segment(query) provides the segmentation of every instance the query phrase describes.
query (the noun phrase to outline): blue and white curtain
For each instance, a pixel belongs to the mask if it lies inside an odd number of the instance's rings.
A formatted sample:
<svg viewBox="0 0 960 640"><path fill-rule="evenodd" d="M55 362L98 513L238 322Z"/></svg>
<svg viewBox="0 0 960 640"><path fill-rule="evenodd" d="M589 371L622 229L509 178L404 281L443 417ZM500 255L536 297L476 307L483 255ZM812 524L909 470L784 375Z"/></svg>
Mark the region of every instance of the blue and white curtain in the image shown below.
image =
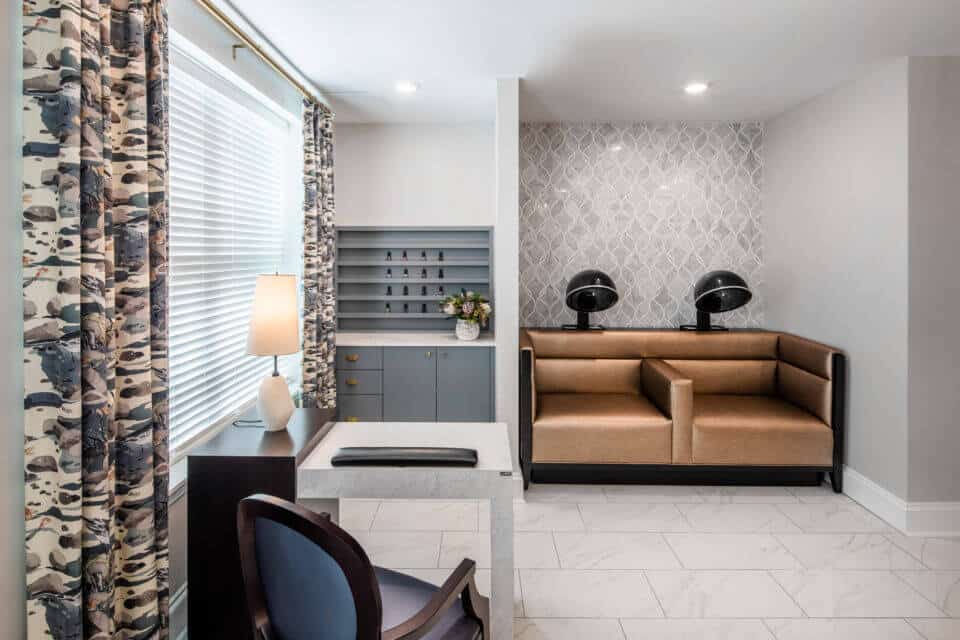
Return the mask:
<svg viewBox="0 0 960 640"><path fill-rule="evenodd" d="M334 204L333 114L322 104L305 100L303 110L304 196L303 351L302 369L303 379L302 405L306 407L336 407L336 385L334 369L336 353L335 341L336 319L335 315L334 266L335 249Z"/></svg>

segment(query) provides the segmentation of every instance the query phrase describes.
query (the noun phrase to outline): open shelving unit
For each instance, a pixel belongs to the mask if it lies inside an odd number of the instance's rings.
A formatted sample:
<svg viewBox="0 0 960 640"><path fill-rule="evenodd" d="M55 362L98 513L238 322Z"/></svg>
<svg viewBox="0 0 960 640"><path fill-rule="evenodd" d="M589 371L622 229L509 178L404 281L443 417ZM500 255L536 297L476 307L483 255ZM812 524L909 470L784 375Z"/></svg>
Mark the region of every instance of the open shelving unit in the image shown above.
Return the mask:
<svg viewBox="0 0 960 640"><path fill-rule="evenodd" d="M335 283L337 291L337 310L338 328L342 330L373 331L380 330L390 331L403 330L417 331L452 330L455 320L440 311L440 303L445 297L462 289L477 292L492 300L492 230L487 227L342 227L337 230Z"/></svg>

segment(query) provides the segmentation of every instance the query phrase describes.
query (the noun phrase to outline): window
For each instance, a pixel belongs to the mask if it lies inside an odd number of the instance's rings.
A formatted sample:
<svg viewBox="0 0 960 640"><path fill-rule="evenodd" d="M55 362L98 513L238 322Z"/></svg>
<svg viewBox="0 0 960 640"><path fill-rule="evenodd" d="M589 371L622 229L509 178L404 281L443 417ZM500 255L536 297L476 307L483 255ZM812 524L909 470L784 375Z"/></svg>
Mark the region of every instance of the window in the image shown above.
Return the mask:
<svg viewBox="0 0 960 640"><path fill-rule="evenodd" d="M299 121L177 34L172 34L170 67L169 358L170 447L175 454L253 401L260 383L272 370L272 359L246 355L246 337L256 275L276 272L300 274L302 233L301 135ZM281 357L281 372L293 385L299 381L299 355Z"/></svg>

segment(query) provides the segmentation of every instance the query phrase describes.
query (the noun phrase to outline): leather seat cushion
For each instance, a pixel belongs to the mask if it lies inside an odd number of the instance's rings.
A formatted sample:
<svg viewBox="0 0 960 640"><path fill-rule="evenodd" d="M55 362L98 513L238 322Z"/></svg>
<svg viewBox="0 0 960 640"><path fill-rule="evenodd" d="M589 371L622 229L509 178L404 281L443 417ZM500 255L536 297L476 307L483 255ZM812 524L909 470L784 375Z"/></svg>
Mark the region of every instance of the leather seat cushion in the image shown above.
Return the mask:
<svg viewBox="0 0 960 640"><path fill-rule="evenodd" d="M533 462L596 464L670 463L672 454L672 422L643 395L635 394L548 393L539 395L537 414L533 424L533 447L532 458Z"/></svg>
<svg viewBox="0 0 960 640"><path fill-rule="evenodd" d="M693 464L766 465L795 465L828 466L832 465L833 431L816 416L776 396L724 395L699 394L694 396L693 423Z"/></svg>
<svg viewBox="0 0 960 640"><path fill-rule="evenodd" d="M405 574L378 567L375 571L381 594L383 616L382 629L385 630L405 621L420 611L439 589L435 586ZM423 636L425 640L478 640L481 636L480 625L474 620L466 616L461 603L455 603L443 615L439 622L427 635Z"/></svg>

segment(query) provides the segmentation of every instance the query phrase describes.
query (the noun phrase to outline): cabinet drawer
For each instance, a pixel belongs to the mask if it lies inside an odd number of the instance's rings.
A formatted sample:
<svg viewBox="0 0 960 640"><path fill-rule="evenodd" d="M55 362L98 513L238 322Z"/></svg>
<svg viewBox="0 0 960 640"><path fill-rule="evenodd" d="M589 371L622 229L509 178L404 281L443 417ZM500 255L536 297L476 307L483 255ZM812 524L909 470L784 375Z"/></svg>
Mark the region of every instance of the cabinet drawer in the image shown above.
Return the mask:
<svg viewBox="0 0 960 640"><path fill-rule="evenodd" d="M337 391L340 396L351 395L379 395L382 393L381 378L381 371L377 370L358 370L354 371L340 371L336 373L337 381Z"/></svg>
<svg viewBox="0 0 960 640"><path fill-rule="evenodd" d="M382 368L382 349L379 347L338 347L336 359L338 370L377 370Z"/></svg>
<svg viewBox="0 0 960 640"><path fill-rule="evenodd" d="M380 421L382 418L382 405L381 396L377 395L355 395L351 396L342 396L338 398L338 404L339 420L348 422L359 421Z"/></svg>

